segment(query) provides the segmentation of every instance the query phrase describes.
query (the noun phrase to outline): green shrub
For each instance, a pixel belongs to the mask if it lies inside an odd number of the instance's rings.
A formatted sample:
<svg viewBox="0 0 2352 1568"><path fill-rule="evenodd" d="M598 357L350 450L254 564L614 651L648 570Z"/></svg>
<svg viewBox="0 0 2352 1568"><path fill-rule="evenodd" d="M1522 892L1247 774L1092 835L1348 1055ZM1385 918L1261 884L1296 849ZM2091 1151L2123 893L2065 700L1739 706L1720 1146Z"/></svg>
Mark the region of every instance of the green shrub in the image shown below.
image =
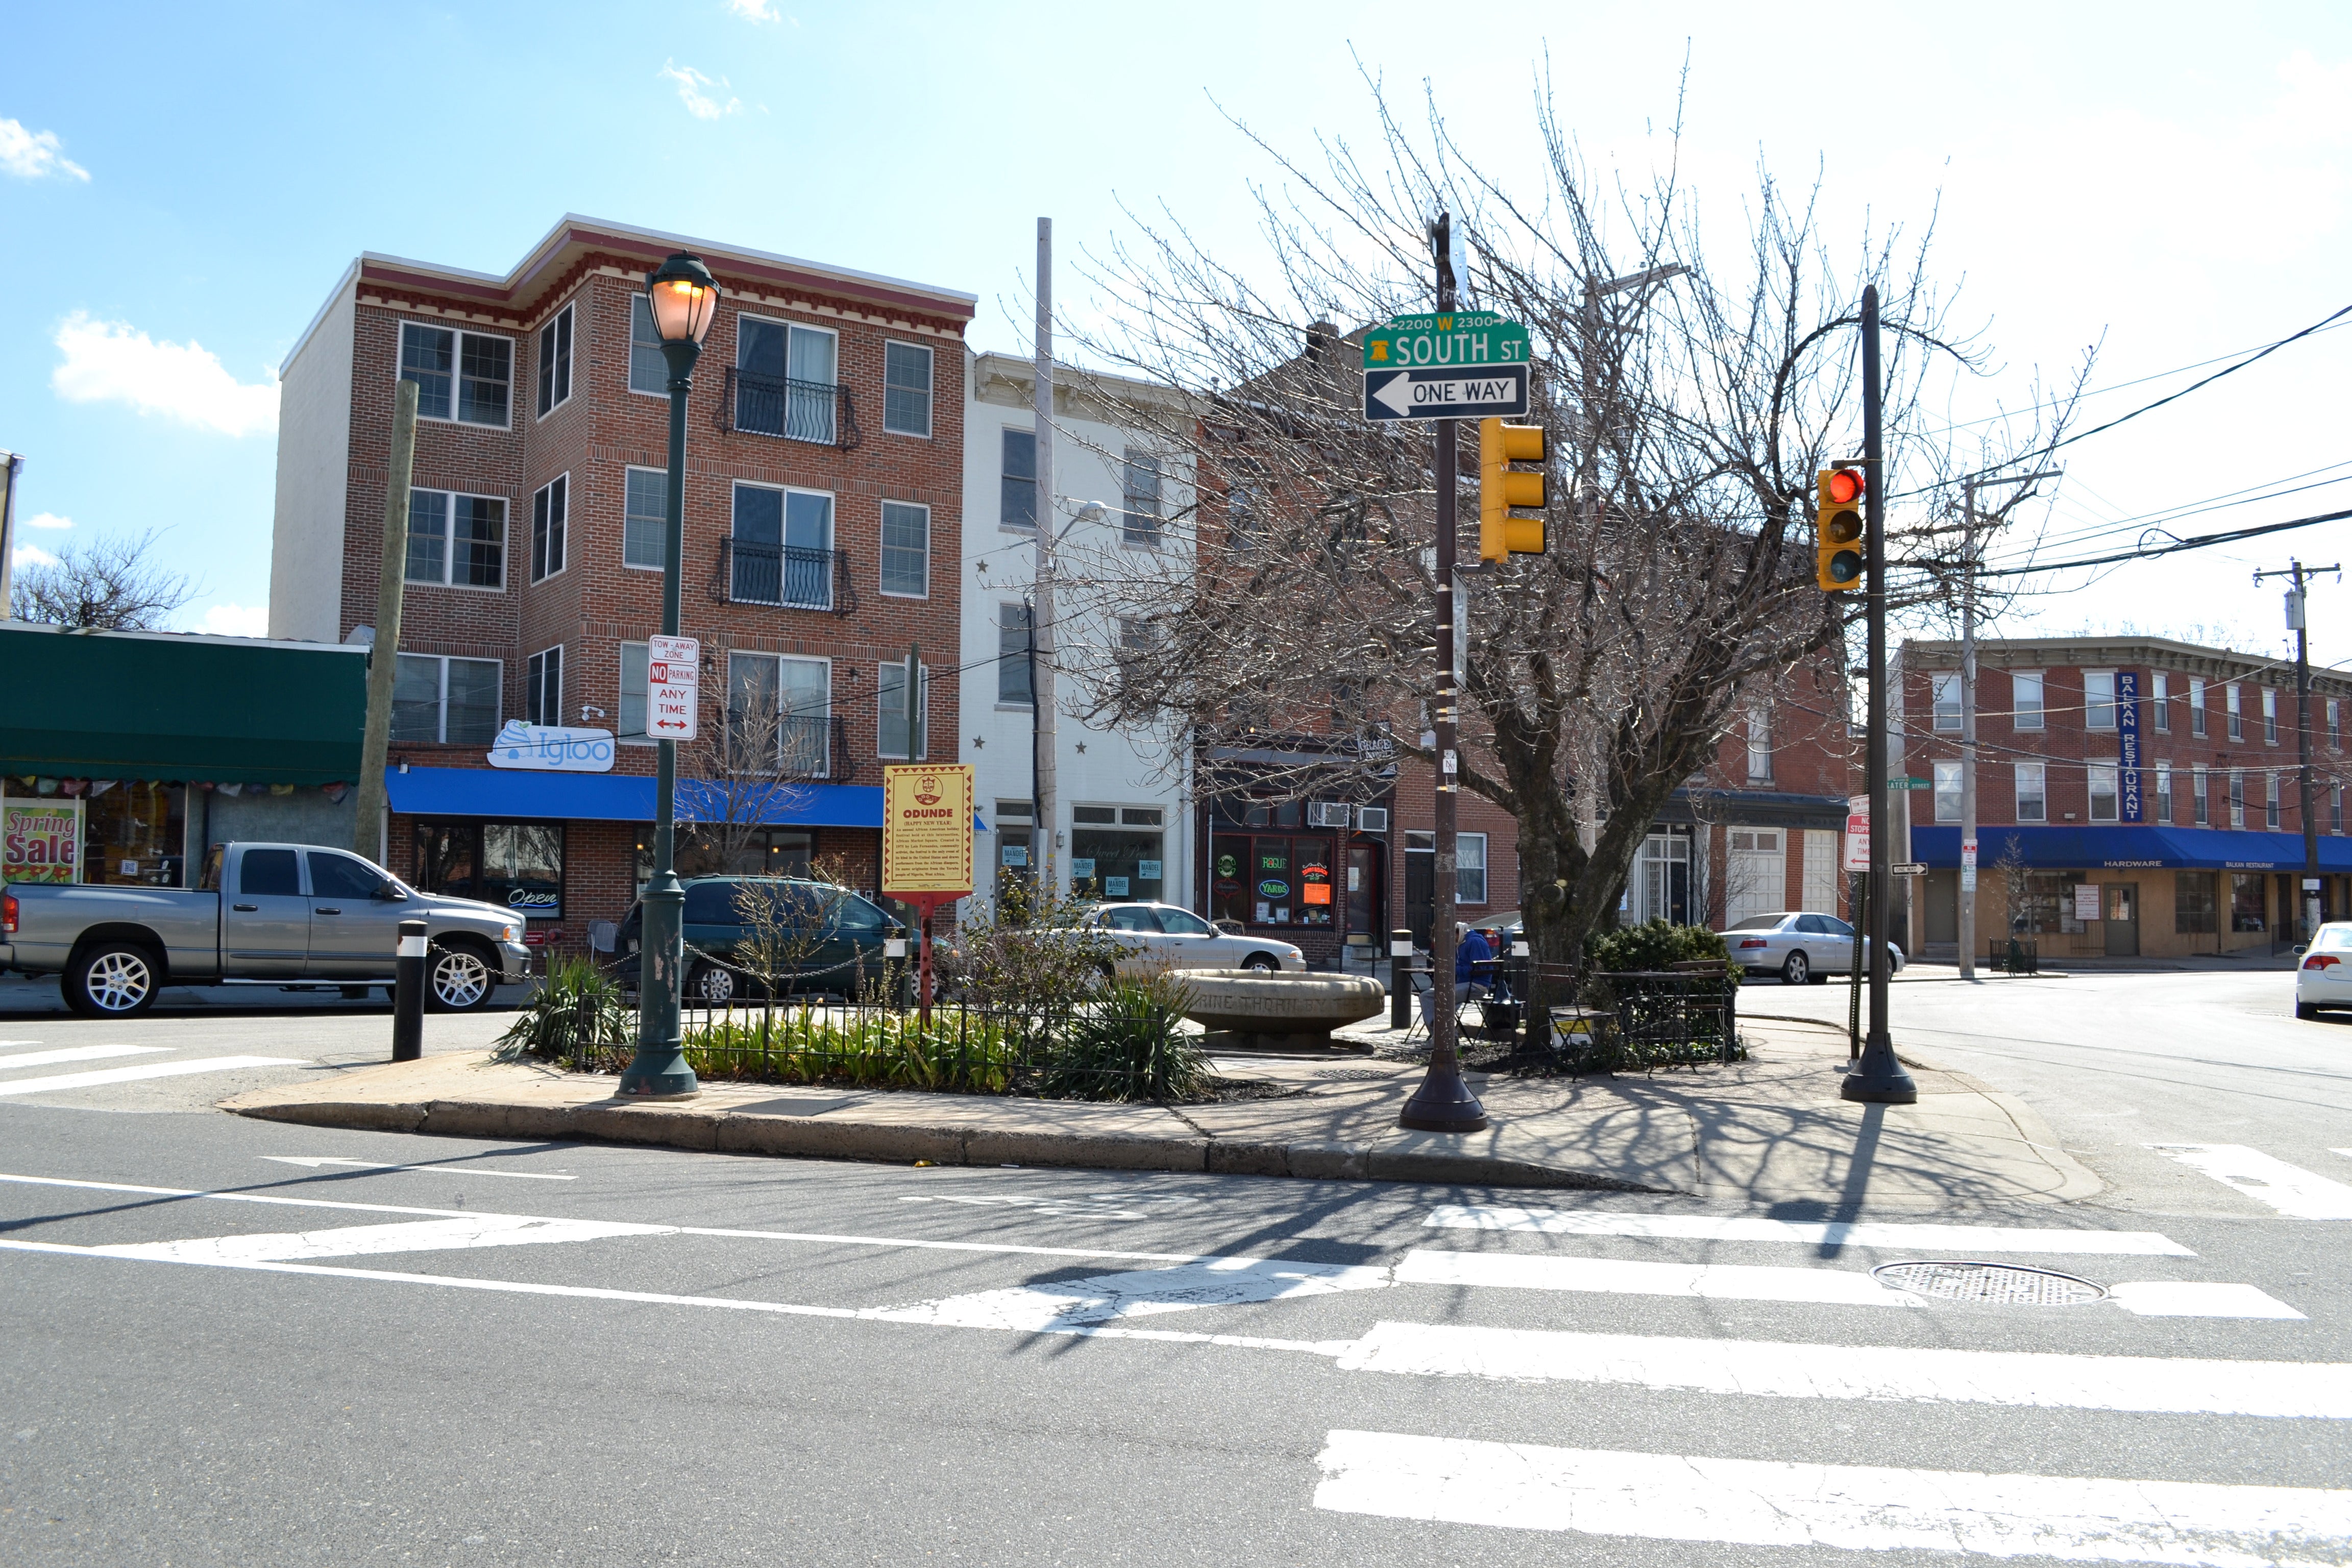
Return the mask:
<svg viewBox="0 0 2352 1568"><path fill-rule="evenodd" d="M1586 972L1665 971L1678 962L1728 959L1728 949L1722 936L1703 926L1673 924L1660 918L1643 924L1589 934L1584 944Z"/></svg>
<svg viewBox="0 0 2352 1568"><path fill-rule="evenodd" d="M698 1077L790 1083L846 1083L862 1087L929 1089L999 1094L1009 1091L1022 1057L1020 1039L994 1019L951 1009L935 1013L932 1029L924 1030L918 1014L859 1010L845 1014L804 1005L754 1015L723 1017L684 1036L683 1054Z"/></svg>
<svg viewBox="0 0 2352 1568"><path fill-rule="evenodd" d="M560 963L499 1038L496 1057L508 1061L527 1056L549 1059L580 1058L584 1065L602 1062L609 1047L631 1045L636 1037L637 1014L627 1005L618 981L587 957L574 957Z"/></svg>
<svg viewBox="0 0 2352 1568"><path fill-rule="evenodd" d="M1097 1002L1077 1013L1047 1053L1038 1091L1046 1098L1124 1101L1181 1101L1203 1098L1212 1078L1206 1057L1181 1026L1187 997L1181 984L1165 976L1143 981L1120 981L1109 986Z"/></svg>

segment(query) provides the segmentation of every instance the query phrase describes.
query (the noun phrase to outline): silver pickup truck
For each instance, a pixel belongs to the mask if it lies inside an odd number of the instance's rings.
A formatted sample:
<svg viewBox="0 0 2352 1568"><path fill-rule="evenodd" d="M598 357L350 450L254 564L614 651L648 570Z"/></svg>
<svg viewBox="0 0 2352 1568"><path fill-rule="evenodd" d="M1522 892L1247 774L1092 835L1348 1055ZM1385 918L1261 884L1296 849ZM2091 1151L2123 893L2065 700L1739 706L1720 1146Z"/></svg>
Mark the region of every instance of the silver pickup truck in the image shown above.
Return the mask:
<svg viewBox="0 0 2352 1568"><path fill-rule="evenodd" d="M122 1016L144 1010L164 984L390 986L394 979L397 925L404 920L424 919L429 933L426 1005L449 1012L487 1007L499 983L528 976L522 916L485 902L417 892L370 862L341 850L298 845L232 843L213 847L205 861L199 890L124 886L16 883L0 889L0 971L60 974L66 1004L83 1016Z"/></svg>

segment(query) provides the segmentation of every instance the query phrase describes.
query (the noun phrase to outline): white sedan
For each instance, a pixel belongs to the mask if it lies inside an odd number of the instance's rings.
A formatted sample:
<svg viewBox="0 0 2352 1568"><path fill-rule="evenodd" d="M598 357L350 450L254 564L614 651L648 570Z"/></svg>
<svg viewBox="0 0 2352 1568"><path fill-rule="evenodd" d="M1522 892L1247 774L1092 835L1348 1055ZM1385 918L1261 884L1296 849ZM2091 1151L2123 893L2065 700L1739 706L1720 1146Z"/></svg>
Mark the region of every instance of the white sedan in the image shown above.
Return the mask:
<svg viewBox="0 0 2352 1568"><path fill-rule="evenodd" d="M1087 930L1107 935L1130 951L1117 965L1122 974L1139 976L1173 970L1229 969L1304 972L1307 964L1300 948L1286 942L1252 936L1227 934L1182 907L1142 900L1097 906L1086 919Z"/></svg>
<svg viewBox="0 0 2352 1568"><path fill-rule="evenodd" d="M1854 927L1834 916L1811 912L1788 911L1748 916L1721 933L1732 962L1752 974L1777 972L1785 984L1822 983L1830 973L1849 973L1856 946ZM1906 962L1900 947L1889 942L1890 972L1900 971ZM1865 937L1864 963L1869 963Z"/></svg>
<svg viewBox="0 0 2352 1568"><path fill-rule="evenodd" d="M2321 925L2307 947L2297 949L2301 961L2296 971L2295 1015L2298 1019L2315 1019L2324 1007L2352 1009L2352 922L2333 922Z"/></svg>

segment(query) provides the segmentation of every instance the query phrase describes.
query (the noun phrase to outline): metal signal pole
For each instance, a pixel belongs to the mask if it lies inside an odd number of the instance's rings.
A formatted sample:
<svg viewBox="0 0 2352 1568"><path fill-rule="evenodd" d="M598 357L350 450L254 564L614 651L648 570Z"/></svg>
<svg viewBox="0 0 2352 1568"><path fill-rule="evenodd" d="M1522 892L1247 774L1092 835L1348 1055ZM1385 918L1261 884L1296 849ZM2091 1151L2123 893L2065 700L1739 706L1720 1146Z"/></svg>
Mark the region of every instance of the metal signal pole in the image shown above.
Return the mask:
<svg viewBox="0 0 2352 1568"><path fill-rule="evenodd" d="M2253 575L2257 584L2270 577L2289 576L2293 584L2287 602L2289 627L2296 633L2298 714L2299 809L2305 852L2304 884L2298 902L2301 940L2309 941L2319 921L2317 885L2320 875L2311 758L2310 677L2308 660L2305 578L2325 572L2340 572L2340 565L2306 568L2292 557L2288 570L2257 571Z"/></svg>

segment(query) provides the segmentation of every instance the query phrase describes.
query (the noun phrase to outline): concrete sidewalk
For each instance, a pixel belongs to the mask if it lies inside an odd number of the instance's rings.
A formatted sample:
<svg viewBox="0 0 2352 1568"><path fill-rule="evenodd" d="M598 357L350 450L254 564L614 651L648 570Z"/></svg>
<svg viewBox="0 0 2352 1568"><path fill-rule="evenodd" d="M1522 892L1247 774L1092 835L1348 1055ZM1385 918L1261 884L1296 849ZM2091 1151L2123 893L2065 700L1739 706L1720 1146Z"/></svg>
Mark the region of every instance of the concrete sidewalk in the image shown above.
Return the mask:
<svg viewBox="0 0 2352 1568"><path fill-rule="evenodd" d="M1360 1058L1220 1058L1228 1077L1273 1079L1297 1092L1279 1098L1176 1107L1125 1106L965 1095L710 1082L696 1100L647 1105L612 1099L614 1079L464 1054L354 1069L321 1081L244 1094L222 1105L241 1115L320 1126L527 1140L593 1140L731 1152L947 1164L1011 1164L1664 1192L1755 1203L1926 1208L2068 1202L2090 1196L2102 1185L2021 1103L1966 1076L1914 1064L1921 1098L1911 1107L1863 1107L1836 1097L1845 1055L1843 1032L1798 1024L1748 1025L1753 1060L1726 1067L1642 1076L1532 1080L1471 1075L1491 1119L1487 1131L1468 1135L1405 1132L1395 1118L1421 1075L1417 1065Z"/></svg>

